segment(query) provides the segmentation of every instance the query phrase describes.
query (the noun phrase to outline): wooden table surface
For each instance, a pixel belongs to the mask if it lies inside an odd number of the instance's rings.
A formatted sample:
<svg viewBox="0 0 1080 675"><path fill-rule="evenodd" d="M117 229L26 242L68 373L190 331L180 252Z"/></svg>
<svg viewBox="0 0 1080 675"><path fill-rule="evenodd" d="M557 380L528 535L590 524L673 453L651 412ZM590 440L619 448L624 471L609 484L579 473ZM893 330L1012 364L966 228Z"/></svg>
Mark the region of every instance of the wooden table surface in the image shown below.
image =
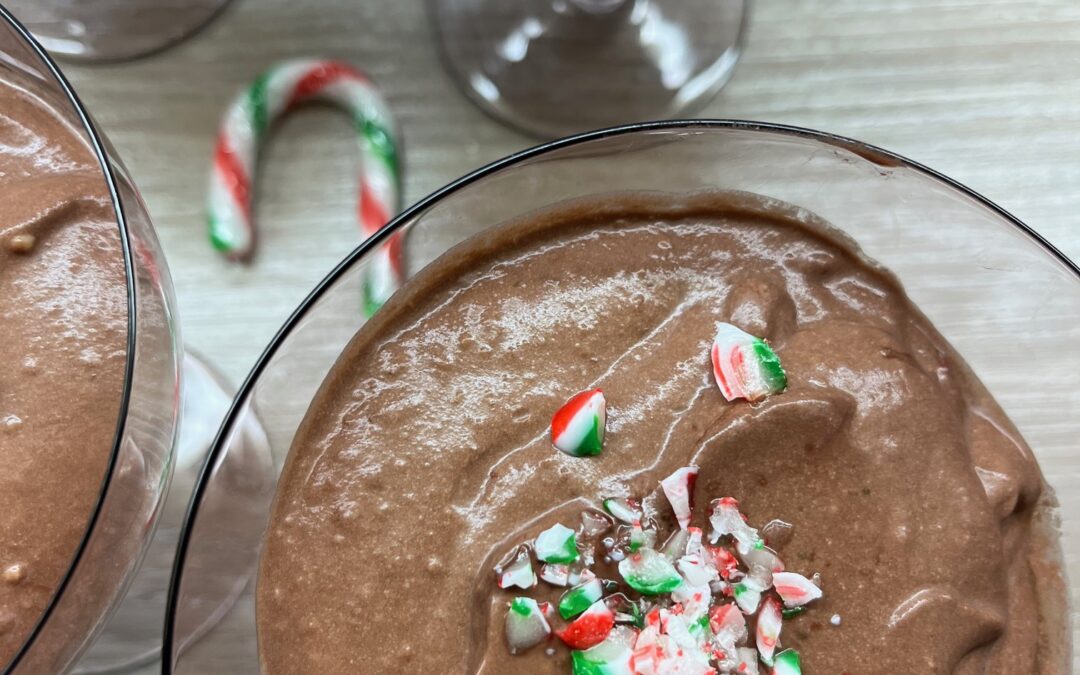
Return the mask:
<svg viewBox="0 0 1080 675"><path fill-rule="evenodd" d="M224 104L254 75L277 60L306 54L347 59L368 72L384 91L397 114L405 139L405 200L410 203L464 173L536 142L489 119L462 96L443 69L421 0L235 0L212 25L181 45L152 57L126 64L97 66L66 64L66 73L135 176L161 237L174 278L184 338L238 384L288 312L332 266L358 242L353 215L356 152L345 118L322 108L300 111L278 127L262 165L257 213L263 235L252 266L232 266L211 250L204 235L203 203L212 142ZM1076 0L756 0L745 55L731 83L700 116L753 119L812 127L864 140L918 160L976 189L1033 226L1074 259L1080 259L1080 8Z"/></svg>

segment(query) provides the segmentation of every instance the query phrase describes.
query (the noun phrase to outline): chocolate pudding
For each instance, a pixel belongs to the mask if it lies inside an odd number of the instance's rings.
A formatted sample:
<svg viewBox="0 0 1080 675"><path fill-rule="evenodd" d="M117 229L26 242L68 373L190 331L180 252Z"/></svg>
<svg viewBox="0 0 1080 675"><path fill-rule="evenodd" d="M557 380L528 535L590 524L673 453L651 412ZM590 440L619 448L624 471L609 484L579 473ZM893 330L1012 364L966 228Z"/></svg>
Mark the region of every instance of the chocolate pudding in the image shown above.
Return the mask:
<svg viewBox="0 0 1080 675"><path fill-rule="evenodd" d="M559 522L578 532L578 547L607 498L637 498L660 543L681 528L659 482L689 466L698 467L690 529L710 530L709 499L732 497L778 555L824 593L801 614L785 609L781 646L798 651L806 673L1055 673L1065 661L1063 589L1047 515L1051 499L1030 450L971 370L905 295L898 281L832 228L743 195L701 195L674 203L670 197L624 195L557 208L479 235L451 250L419 273L356 335L327 377L296 436L279 483L260 567L257 607L261 663L266 673L592 673L637 671L573 669L562 617L547 616L553 633L541 644L511 654L506 633L508 606L516 596L557 604L567 588L544 580L500 590L495 571L520 544L538 556L538 536ZM725 400L709 365L716 326L729 323L768 342L786 371L786 388L755 402ZM599 455L573 456L552 447L551 417L572 395L597 389L606 396L606 430ZM638 598L599 546L593 571L607 592Z"/></svg>
<svg viewBox="0 0 1080 675"><path fill-rule="evenodd" d="M0 67L0 358L0 669L7 664L32 631L72 563L101 490L116 431L125 374L128 324L125 270L116 217L102 170L83 130L72 126L71 104L54 85L10 64Z"/></svg>

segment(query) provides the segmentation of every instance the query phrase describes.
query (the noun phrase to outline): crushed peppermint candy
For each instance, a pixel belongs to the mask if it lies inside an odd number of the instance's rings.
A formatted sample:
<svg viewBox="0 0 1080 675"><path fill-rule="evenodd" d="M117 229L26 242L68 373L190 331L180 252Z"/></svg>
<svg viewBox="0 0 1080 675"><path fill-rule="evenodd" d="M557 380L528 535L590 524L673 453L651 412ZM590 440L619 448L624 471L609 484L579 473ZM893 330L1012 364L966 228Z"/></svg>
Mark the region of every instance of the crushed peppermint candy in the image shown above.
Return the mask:
<svg viewBox="0 0 1080 675"><path fill-rule="evenodd" d="M634 553L618 564L619 571L628 585L643 595L651 596L670 593L676 589L684 583L682 578L669 560L661 554L652 549L647 548Z"/></svg>
<svg viewBox="0 0 1080 675"><path fill-rule="evenodd" d="M534 543L534 549L539 560L548 563L565 564L577 561L579 554L576 542L576 535L574 531L564 526L559 522L539 534Z"/></svg>
<svg viewBox="0 0 1080 675"><path fill-rule="evenodd" d="M550 585L564 587L568 585L570 570L567 565L559 564L543 564L540 569L539 578Z"/></svg>
<svg viewBox="0 0 1080 675"><path fill-rule="evenodd" d="M544 641L551 633L551 628L545 616L544 608L532 598L522 597L516 597L511 601L507 614L505 624L505 635L511 654L518 654Z"/></svg>
<svg viewBox="0 0 1080 675"><path fill-rule="evenodd" d="M643 514L640 505L633 500L612 498L603 500L603 506L607 513L626 524L632 525L633 523L641 521Z"/></svg>
<svg viewBox="0 0 1080 675"><path fill-rule="evenodd" d="M782 652L776 656L772 672L772 675L802 675L799 653L791 648Z"/></svg>
<svg viewBox="0 0 1080 675"><path fill-rule="evenodd" d="M774 652L779 640L782 627L782 616L779 604L774 598L770 597L765 599L758 614L755 639L758 652L761 659L766 665L772 665Z"/></svg>
<svg viewBox="0 0 1080 675"><path fill-rule="evenodd" d="M661 481L661 487L675 514L680 528L684 530L688 528L693 507L693 492L699 469L695 466L687 466L679 469L669 476Z"/></svg>
<svg viewBox="0 0 1080 675"><path fill-rule="evenodd" d="M570 589L561 598L558 607L560 615L565 619L570 619L581 614L603 597L603 586L599 580L594 578Z"/></svg>
<svg viewBox="0 0 1080 675"><path fill-rule="evenodd" d="M570 648L580 650L588 649L604 641L615 626L615 618L614 613L603 600L597 600L560 632L556 634Z"/></svg>
<svg viewBox="0 0 1080 675"><path fill-rule="evenodd" d="M498 578L497 582L500 589L506 589L515 587L527 590L537 585L537 579L533 570L527 547L519 546L506 557L495 569Z"/></svg>
<svg viewBox="0 0 1080 675"><path fill-rule="evenodd" d="M787 607L799 607L822 596L822 591L807 578L799 574L791 572L775 572L773 576L773 586L782 599Z"/></svg>
<svg viewBox="0 0 1080 675"><path fill-rule="evenodd" d="M554 414L551 424L551 436L553 445L559 450L574 457L596 456L602 451L606 420L606 400L600 388L576 394Z"/></svg>
<svg viewBox="0 0 1080 675"><path fill-rule="evenodd" d="M572 675L801 675L800 654L782 644L783 623L796 622L822 594L819 575L789 571L780 557L748 523L735 499L726 497L712 501L708 515L712 530L707 540L700 528L689 525L693 502L688 497L685 527L675 498L665 490L680 526L663 540L657 522L643 512L639 501L624 498L603 500L604 511L617 522L615 537L600 520L583 526L574 540L570 529L557 524L537 536L532 546L538 560L549 558L540 568L540 578L551 585L568 587L555 608L528 598L515 597L506 617L506 640L514 655L555 636L571 651ZM496 569L500 587L531 588L536 585L528 544L513 549ZM562 563L550 560L552 550L557 559L568 555L572 541L575 560ZM593 569L593 562L603 560L611 567ZM834 614L829 623L839 626L840 616ZM617 578L604 578L614 566ZM590 509L590 516L609 517Z"/></svg>
<svg viewBox="0 0 1080 675"><path fill-rule="evenodd" d="M753 548L763 548L764 544L757 530L748 525L744 516L739 510L739 504L734 498L725 497L712 502L712 513L710 517L710 523L713 529L710 539L714 544L723 536L733 536L737 543L737 550L741 555L745 555Z"/></svg>
<svg viewBox="0 0 1080 675"><path fill-rule="evenodd" d="M751 402L759 401L770 395L784 391L787 386L787 377L777 355L765 340L751 335L728 323L719 323L710 354L715 381L724 397L729 402L741 398Z"/></svg>
<svg viewBox="0 0 1080 675"><path fill-rule="evenodd" d="M635 670L633 666L634 644L638 636L637 632L624 626L620 626L613 629L604 641L586 650L577 650L572 653L573 675L635 675Z"/></svg>

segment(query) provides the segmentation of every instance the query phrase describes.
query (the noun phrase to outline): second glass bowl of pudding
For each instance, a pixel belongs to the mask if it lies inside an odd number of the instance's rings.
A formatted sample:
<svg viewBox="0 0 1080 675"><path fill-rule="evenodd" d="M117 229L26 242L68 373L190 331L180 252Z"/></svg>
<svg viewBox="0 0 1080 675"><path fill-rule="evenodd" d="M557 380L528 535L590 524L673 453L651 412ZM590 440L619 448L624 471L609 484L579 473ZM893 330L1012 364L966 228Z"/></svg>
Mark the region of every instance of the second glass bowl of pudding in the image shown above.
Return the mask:
<svg viewBox="0 0 1080 675"><path fill-rule="evenodd" d="M168 483L178 418L179 350L170 277L144 206L131 180L52 61L21 26L0 7L0 94L5 106L0 127L3 200L0 249L0 333L5 372L0 377L0 452L4 465L0 473L0 671L21 674L66 672L99 632L133 576L151 538Z"/></svg>
<svg viewBox="0 0 1080 675"><path fill-rule="evenodd" d="M750 123L694 121L632 126L573 137L515 155L460 180L413 206L336 268L299 308L265 352L237 397L197 489L175 569L166 639L167 671L190 674L211 669L256 673L260 668L252 587L218 627L196 642L189 627L199 623L199 603L189 600L224 582L210 571L252 567L257 561L270 510L270 489L260 510L238 503L231 519L226 516L232 477L217 468L230 453L245 450L233 440L253 413L270 420L270 442L280 466L320 385L363 321L359 309L360 285L379 245L400 234L405 274L410 277L468 237L569 200L644 193L676 202L706 192L745 193L805 220L822 219L853 238L868 256L896 274L911 299L969 364L1030 444L1060 502L1058 509L1063 570L1072 574L1080 558L1076 542L1080 511L1070 470L1072 441L1080 425L1070 413L1080 400L1067 375L1080 365L1080 273L1074 265L1024 225L982 197L918 164L865 144L807 130ZM1040 657L1044 672L1063 672L1072 659L1066 604L1058 593L1059 605L1045 608L1049 617ZM462 654L445 654L448 670L474 667L464 645L481 636L469 635L468 606L460 605ZM492 580L479 559L475 568L457 570L482 584ZM358 621L377 620L380 606L367 607L357 604ZM212 507L214 519L200 515Z"/></svg>

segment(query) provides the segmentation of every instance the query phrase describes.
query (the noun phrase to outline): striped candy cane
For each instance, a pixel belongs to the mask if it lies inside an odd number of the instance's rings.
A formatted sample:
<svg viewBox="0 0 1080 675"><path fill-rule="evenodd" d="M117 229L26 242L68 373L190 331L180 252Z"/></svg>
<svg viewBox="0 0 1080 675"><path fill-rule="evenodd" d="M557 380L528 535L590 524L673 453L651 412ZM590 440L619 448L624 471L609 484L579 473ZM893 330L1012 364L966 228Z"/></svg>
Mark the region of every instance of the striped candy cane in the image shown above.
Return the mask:
<svg viewBox="0 0 1080 675"><path fill-rule="evenodd" d="M233 101L226 113L217 139L209 189L208 220L210 240L214 247L233 260L245 260L254 249L255 232L252 214L252 188L257 157L269 129L276 120L298 105L308 101L324 101L343 108L353 119L361 145L361 174L358 187L358 217L363 236L367 238L383 226L399 208L400 174L394 120L384 99L364 75L347 63L314 59L298 59L280 63L263 73ZM396 234L376 253L364 276L364 309L368 317L383 304L401 283L400 235Z"/></svg>

